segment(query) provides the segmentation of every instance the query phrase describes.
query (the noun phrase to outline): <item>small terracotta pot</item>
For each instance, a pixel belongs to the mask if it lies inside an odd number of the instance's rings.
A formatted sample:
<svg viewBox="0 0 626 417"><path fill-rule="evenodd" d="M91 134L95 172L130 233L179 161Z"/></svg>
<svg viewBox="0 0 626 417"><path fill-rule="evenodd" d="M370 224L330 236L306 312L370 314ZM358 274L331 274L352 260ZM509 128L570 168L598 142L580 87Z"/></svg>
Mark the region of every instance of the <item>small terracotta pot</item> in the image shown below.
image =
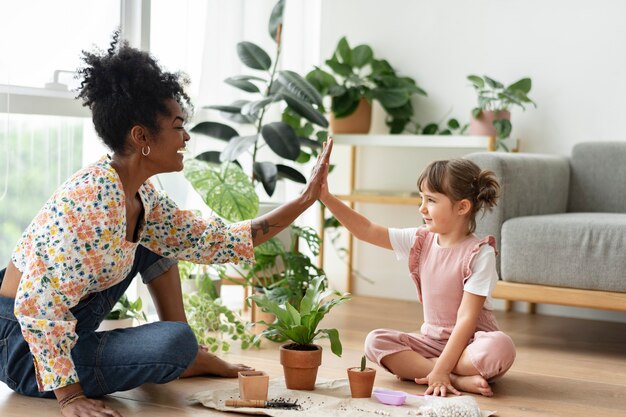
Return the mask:
<svg viewBox="0 0 626 417"><path fill-rule="evenodd" d="M322 354L322 347L318 345L306 345L313 347L313 350L295 350L290 347L298 346L294 344L285 344L280 347L280 362L283 366L284 374L287 388L297 390L314 390L318 369L321 364Z"/></svg>
<svg viewBox="0 0 626 417"><path fill-rule="evenodd" d="M376 370L371 368L367 368L363 371L360 371L360 367L347 368L348 376L352 398L367 398L371 397L376 374Z"/></svg>
<svg viewBox="0 0 626 417"><path fill-rule="evenodd" d="M511 115L509 111L501 111L497 112L491 111L482 111L477 119L472 116L470 118L469 135L488 136L496 136L496 131L493 125L493 120L510 120Z"/></svg>
<svg viewBox="0 0 626 417"><path fill-rule="evenodd" d="M238 374L238 378L240 394L240 398L244 400L261 400L266 401L268 396L269 375L262 371L240 371Z"/></svg>
<svg viewBox="0 0 626 417"><path fill-rule="evenodd" d="M333 134L365 134L369 133L372 115L372 104L365 98L361 98L358 106L354 112L346 117L338 118L331 111L330 118L330 128Z"/></svg>

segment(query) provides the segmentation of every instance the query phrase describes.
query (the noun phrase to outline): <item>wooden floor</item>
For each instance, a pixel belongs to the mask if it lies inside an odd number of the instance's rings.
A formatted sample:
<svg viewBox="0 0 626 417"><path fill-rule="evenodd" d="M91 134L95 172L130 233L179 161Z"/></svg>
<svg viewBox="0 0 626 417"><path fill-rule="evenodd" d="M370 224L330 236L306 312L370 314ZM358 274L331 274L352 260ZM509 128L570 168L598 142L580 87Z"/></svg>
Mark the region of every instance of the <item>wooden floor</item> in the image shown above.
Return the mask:
<svg viewBox="0 0 626 417"><path fill-rule="evenodd" d="M497 416L526 417L566 416L571 417L626 417L626 324L566 318L497 312L500 328L511 335L518 349L516 362L507 375L493 386L495 396L491 398L476 397L482 409L497 410ZM362 297L355 297L352 301L333 310L332 325L339 329L344 347L343 358L332 356L326 340L322 344L326 349L318 377L332 379L346 377L345 368L357 365L362 354L362 344L366 334L372 329L386 327L409 331L418 328L421 321L421 311L418 303ZM213 378L196 378L176 381L165 385L150 385L106 397L106 402L126 416L182 416L227 415L189 403L186 399L187 395L229 384L236 384L236 380ZM0 417L27 416L47 417L60 415L55 401L29 398L12 393L6 386L0 383ZM236 349L224 356L230 361L243 362L268 372L272 378L282 378L282 369L278 362L277 346L267 341L262 349L242 352ZM424 387L398 380L379 369L375 386L394 388L416 393L423 392Z"/></svg>

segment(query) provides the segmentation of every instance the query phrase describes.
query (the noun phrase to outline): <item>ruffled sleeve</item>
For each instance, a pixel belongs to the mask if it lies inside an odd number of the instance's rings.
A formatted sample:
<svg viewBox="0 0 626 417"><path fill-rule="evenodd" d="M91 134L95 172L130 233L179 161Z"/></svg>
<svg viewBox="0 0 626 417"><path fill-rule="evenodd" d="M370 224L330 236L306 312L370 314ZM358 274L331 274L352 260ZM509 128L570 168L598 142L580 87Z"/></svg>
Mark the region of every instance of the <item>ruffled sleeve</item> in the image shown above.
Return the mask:
<svg viewBox="0 0 626 417"><path fill-rule="evenodd" d="M411 276L416 286L418 298L421 304L422 303L421 284L420 274L419 267L421 254L423 245L425 240L430 233L425 227L421 227L417 229L415 236L415 241L411 250L409 258L409 268Z"/></svg>
<svg viewBox="0 0 626 417"><path fill-rule="evenodd" d="M150 210L147 214L146 223L140 238L140 243L147 248L163 256L203 264L234 263L254 263L254 254L250 220L228 225L219 217L203 218L188 210L182 210L168 197L155 189L148 182L144 193L150 205Z"/></svg>
<svg viewBox="0 0 626 417"><path fill-rule="evenodd" d="M498 256L498 252L496 246L496 241L494 236L489 235L482 239L477 242L469 253L464 257L462 266L463 276L463 283L471 276L473 272L471 267L476 257L480 252L482 246L487 244L493 247L496 256Z"/></svg>

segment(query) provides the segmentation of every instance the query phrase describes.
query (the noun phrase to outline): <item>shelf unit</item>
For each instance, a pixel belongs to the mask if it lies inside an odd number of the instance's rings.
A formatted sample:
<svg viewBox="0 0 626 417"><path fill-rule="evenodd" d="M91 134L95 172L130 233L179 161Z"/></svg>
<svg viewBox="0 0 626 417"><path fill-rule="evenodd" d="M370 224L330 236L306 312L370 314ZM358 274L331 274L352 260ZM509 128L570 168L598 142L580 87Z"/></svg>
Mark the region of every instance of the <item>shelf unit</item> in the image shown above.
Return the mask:
<svg viewBox="0 0 626 417"><path fill-rule="evenodd" d="M496 138L487 136L453 136L417 135L381 135L377 134L355 135L333 135L334 146L349 146L349 190L347 194L340 194L336 197L347 202L352 209L358 203L401 205L407 205L416 206L420 204L421 198L412 191L372 191L356 189L356 175L358 167L357 154L357 147L382 147L436 149L472 149L476 151L486 150L491 151L495 150L496 144ZM353 258L354 240L352 235L348 234L347 254L348 258L346 285L346 291L352 292ZM325 217L325 209L322 205L320 211L321 243L319 261L319 266L324 267L324 250L325 232L323 228Z"/></svg>

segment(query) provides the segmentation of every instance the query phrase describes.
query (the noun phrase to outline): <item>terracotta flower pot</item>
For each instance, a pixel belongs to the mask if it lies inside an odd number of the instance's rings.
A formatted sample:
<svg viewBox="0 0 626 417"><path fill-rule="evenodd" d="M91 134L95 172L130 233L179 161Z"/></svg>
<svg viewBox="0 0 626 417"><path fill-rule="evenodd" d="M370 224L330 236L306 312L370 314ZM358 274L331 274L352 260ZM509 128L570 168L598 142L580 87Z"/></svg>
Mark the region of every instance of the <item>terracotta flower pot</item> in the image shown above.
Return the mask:
<svg viewBox="0 0 626 417"><path fill-rule="evenodd" d="M360 371L360 367L347 368L348 376L352 398L367 398L371 397L375 379L376 370L371 368L367 368L363 371Z"/></svg>
<svg viewBox="0 0 626 417"><path fill-rule="evenodd" d="M346 117L338 118L331 111L330 118L330 128L333 134L365 134L369 133L372 115L372 104L365 98L361 98L358 106L354 112Z"/></svg>
<svg viewBox="0 0 626 417"><path fill-rule="evenodd" d="M496 131L493 125L493 120L510 120L511 115L509 111L501 111L497 112L491 111L482 111L478 118L470 117L469 135L488 136L496 137Z"/></svg>
<svg viewBox="0 0 626 417"><path fill-rule="evenodd" d="M287 389L302 390L314 390L318 369L321 364L322 354L322 347L318 345L306 345L313 350L295 350L292 348L299 345L293 344L285 344L280 347L280 362L283 366L286 385Z"/></svg>
<svg viewBox="0 0 626 417"><path fill-rule="evenodd" d="M242 371L238 373L238 378L240 394L240 398L244 400L261 400L266 401L268 396L269 375L262 371Z"/></svg>

